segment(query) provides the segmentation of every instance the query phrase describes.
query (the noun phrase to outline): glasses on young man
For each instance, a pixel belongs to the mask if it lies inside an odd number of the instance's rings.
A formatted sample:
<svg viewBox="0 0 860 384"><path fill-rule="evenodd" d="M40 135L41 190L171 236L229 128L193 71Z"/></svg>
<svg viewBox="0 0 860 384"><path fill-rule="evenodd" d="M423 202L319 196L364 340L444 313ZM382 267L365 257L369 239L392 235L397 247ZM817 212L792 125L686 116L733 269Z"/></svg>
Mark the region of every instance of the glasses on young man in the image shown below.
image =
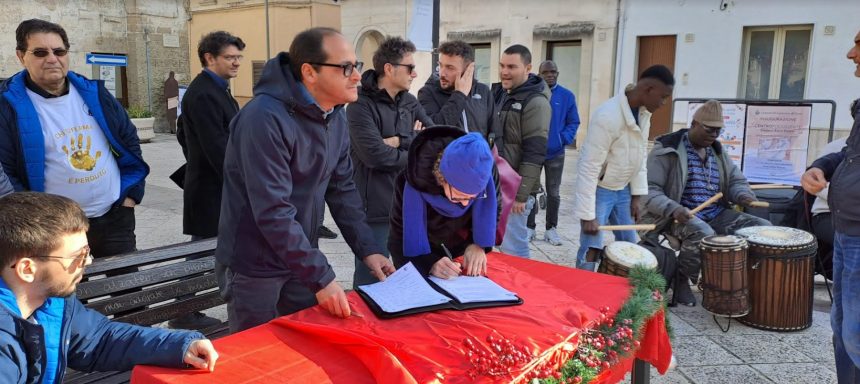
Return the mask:
<svg viewBox="0 0 860 384"><path fill-rule="evenodd" d="M480 194L473 197L454 197L452 191L450 184L446 183L448 190L448 196L449 200L455 203L469 203L475 200L487 198L487 194L485 190Z"/></svg>
<svg viewBox="0 0 860 384"><path fill-rule="evenodd" d="M393 63L389 63L393 66L402 66L407 68L408 70L408 74L412 74L414 71L416 67L416 65L415 64L411 64Z"/></svg>
<svg viewBox="0 0 860 384"><path fill-rule="evenodd" d="M81 265L85 264L88 259L92 259L91 249L88 244L80 249L76 255L68 256L39 255L31 256L31 258L38 258L57 259L61 259L72 260L72 265ZM15 264L10 267L15 269Z"/></svg>
<svg viewBox="0 0 860 384"><path fill-rule="evenodd" d="M242 63L240 62L244 59L244 55L220 55L226 60L235 63Z"/></svg>
<svg viewBox="0 0 860 384"><path fill-rule="evenodd" d="M36 57L41 58L47 57L52 52L54 56L59 57L66 56L69 51L64 48L54 48L52 49L39 48L32 50L26 50L31 53Z"/></svg>
<svg viewBox="0 0 860 384"><path fill-rule="evenodd" d="M312 62L308 62L308 64L315 65L333 67L342 68L344 77L350 77L356 69L359 73L362 71L364 63L360 61L354 63L336 64L326 63Z"/></svg>

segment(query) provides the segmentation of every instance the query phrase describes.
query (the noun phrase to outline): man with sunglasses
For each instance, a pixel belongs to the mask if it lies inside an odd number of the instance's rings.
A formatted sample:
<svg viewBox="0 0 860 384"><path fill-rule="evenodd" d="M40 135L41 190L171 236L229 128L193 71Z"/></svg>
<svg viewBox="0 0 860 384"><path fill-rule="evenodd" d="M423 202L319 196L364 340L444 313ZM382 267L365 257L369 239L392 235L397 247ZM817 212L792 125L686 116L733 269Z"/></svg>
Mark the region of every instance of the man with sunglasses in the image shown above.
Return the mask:
<svg viewBox="0 0 860 384"><path fill-rule="evenodd" d="M90 80L69 70L69 40L62 26L42 20L32 19L20 23L16 31L16 55L24 69L4 82L0 87L0 160L15 189L53 193L68 197L80 204L90 219L90 229L87 235L94 257L104 257L134 251L136 247L134 206L140 202L144 193L144 184L149 168L142 158L137 131L120 103L104 86L102 81Z"/></svg>
<svg viewBox="0 0 860 384"><path fill-rule="evenodd" d="M318 248L318 226L323 204L327 203L338 226L355 255L365 263L375 278L381 280L394 271L393 263L385 257L367 225L362 203L354 183L346 114L342 105L357 100L362 63L358 62L353 48L343 35L331 28L312 28L297 34L287 52L282 52L266 63L261 77L254 90L254 98L233 118L225 157L223 189L216 268L222 295L227 303L230 328L233 333L318 304L337 317L349 317L351 312L343 290L325 256Z"/></svg>
<svg viewBox="0 0 860 384"><path fill-rule="evenodd" d="M0 314L0 383L61 383L67 368L85 372L127 370L138 364L157 365L178 368L188 365L213 372L218 355L210 341L198 332L165 330L112 321L96 311L85 308L75 296L75 290L92 258L87 238L88 219L78 204L68 198L57 195L33 192L19 192L0 198Z"/></svg>
<svg viewBox="0 0 860 384"><path fill-rule="evenodd" d="M409 93L410 86L417 74L413 55L416 49L413 43L398 37L389 37L381 43L379 48L373 55L373 68L363 73L358 100L347 107L351 154L355 169L354 180L363 201L368 223L378 244L388 257L387 247L389 228L389 216L396 177L406 166L408 149L416 132L433 123L415 97ZM353 287L376 282L365 264L356 259Z"/></svg>
<svg viewBox="0 0 860 384"><path fill-rule="evenodd" d="M693 307L697 302L688 283L697 281L701 264L699 244L703 238L716 234L732 234L739 229L751 226L772 224L766 220L731 209L730 202L748 206L757 199L741 170L731 159L718 140L724 121L721 104L716 100L708 100L694 113L691 128L658 137L647 159L648 191L644 205L646 209L643 222L656 224L658 228L646 235L655 238L664 232L681 242L681 249L678 257L679 269L674 281L673 302ZM723 193L724 198L693 215L689 212L718 193Z"/></svg>

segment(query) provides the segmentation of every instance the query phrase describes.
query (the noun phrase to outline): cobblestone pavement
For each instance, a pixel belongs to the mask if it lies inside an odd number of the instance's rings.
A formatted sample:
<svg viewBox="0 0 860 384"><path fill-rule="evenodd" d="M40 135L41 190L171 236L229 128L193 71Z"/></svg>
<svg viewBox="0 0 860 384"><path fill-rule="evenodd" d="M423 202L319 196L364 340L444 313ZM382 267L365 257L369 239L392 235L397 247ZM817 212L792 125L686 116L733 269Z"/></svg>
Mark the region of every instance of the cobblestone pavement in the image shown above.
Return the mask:
<svg viewBox="0 0 860 384"><path fill-rule="evenodd" d="M662 377L652 367L652 383L832 383L836 383L835 369L831 338L828 293L818 277L816 286L814 320L811 328L798 332L781 333L764 331L733 322L728 333L721 332L710 315L700 306L671 308L668 316L674 329L673 349L679 366ZM182 234L182 191L167 177L184 162L174 135L159 134L152 142L142 145L144 157L151 167L143 203L137 207L137 236L139 249L146 249L190 240L188 236ZM566 154L565 170L561 190L562 196L559 233L564 241L562 246L553 246L543 240L543 213L539 214L537 240L531 244L532 256L536 260L574 267L580 225L571 215L577 151L569 149ZM340 238L333 240L321 240L320 247L327 256L337 275L337 280L345 287L352 287L353 254ZM213 316L226 319L226 310L222 307L207 312ZM325 225L337 231L332 218L326 217Z"/></svg>

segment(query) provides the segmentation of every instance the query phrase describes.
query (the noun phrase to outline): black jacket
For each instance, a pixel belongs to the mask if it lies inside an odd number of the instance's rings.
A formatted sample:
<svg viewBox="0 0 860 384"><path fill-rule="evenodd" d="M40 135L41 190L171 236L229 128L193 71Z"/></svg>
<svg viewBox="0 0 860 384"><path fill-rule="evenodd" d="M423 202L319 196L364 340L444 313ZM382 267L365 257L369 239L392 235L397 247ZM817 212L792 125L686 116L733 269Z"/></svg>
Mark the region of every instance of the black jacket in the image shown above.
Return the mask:
<svg viewBox="0 0 860 384"><path fill-rule="evenodd" d="M403 192L406 180L419 192L438 194L444 194L443 188L438 185L432 171L434 163L438 155L449 143L466 133L453 127L437 127L423 131L417 136L410 147L407 169L397 177L391 209L390 231L388 241L388 248L394 264L398 268L410 262L424 275L428 275L434 263L447 255L441 246L442 242L454 257L462 255L466 248L473 243L471 210L459 218L449 218L438 213L431 207L427 206L427 230L431 253L415 257L404 257L403 252ZM498 173L494 165L493 174L498 202L497 219L501 215L501 200ZM488 247L487 252L492 251Z"/></svg>
<svg viewBox="0 0 860 384"><path fill-rule="evenodd" d="M457 91L442 89L438 76L434 74L429 77L425 84L418 92L418 100L434 123L442 125L450 125L464 129L463 118L463 112L465 111L469 132L480 132L487 139L490 132L494 133L494 140L499 143L502 139L503 131L498 119L495 107L495 102L488 86L478 82L475 78L472 88L468 97Z"/></svg>
<svg viewBox="0 0 860 384"><path fill-rule="evenodd" d="M378 87L376 71L371 69L363 74L358 100L347 107L351 154L354 166L354 181L364 204L368 223L388 223L395 178L406 167L408 148L415 134L413 128L416 120L420 120L425 127L431 127L433 123L415 97L407 91L401 91L393 101L387 91ZM397 149L389 146L382 139L395 136L400 137L400 145Z"/></svg>
<svg viewBox="0 0 860 384"><path fill-rule="evenodd" d="M283 52L266 63L261 77L254 89L254 98L242 108L230 124L230 135L225 156L223 196L217 249L215 255L218 262L243 275L253 277L292 276L315 293L334 280L335 274L326 257L318 248L318 229L325 201L352 252L360 258L381 252L368 227L360 198L353 183L347 122L342 106L338 106L326 117L289 70L289 53Z"/></svg>
<svg viewBox="0 0 860 384"><path fill-rule="evenodd" d="M217 236L222 191L224 156L229 135L229 123L239 110L238 104L226 89L220 87L208 73L201 71L190 84L182 100L182 114L180 118L180 139L187 162L184 184L183 232L188 235L211 237Z"/></svg>
<svg viewBox="0 0 860 384"><path fill-rule="evenodd" d="M854 117L854 123L846 144L842 151L823 156L814 162L811 167L819 168L824 172L826 179L830 181L828 197L828 203L833 214L834 231L851 236L860 236L860 196L857 192L860 188L860 103L855 102L851 112Z"/></svg>

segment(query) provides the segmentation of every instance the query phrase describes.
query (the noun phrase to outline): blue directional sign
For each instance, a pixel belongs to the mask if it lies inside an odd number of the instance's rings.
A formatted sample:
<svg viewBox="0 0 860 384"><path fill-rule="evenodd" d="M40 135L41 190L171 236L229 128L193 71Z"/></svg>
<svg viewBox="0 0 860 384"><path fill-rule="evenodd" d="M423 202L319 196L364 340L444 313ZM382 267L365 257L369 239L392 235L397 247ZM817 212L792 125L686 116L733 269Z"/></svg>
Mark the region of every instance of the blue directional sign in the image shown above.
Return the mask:
<svg viewBox="0 0 860 384"><path fill-rule="evenodd" d="M100 54L86 53L86 60L87 64L93 65L110 66L128 66L128 61L127 56L118 55Z"/></svg>

